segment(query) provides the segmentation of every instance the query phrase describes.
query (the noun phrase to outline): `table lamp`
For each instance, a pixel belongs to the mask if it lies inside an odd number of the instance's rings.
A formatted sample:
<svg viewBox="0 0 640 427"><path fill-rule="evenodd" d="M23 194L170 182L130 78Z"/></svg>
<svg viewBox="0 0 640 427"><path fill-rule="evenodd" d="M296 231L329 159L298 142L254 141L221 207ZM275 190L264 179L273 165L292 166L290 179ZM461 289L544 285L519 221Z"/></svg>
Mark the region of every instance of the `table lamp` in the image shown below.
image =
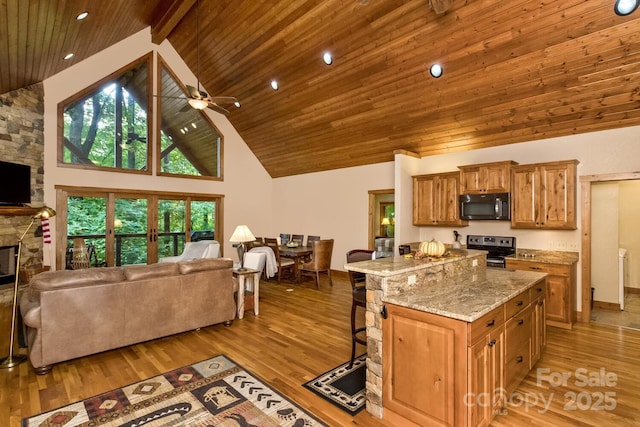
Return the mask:
<svg viewBox="0 0 640 427"><path fill-rule="evenodd" d="M246 251L246 243L254 241L255 237L246 225L238 225L234 231L230 239L230 242L235 243L240 243L237 247L239 259L240 259L240 267L238 271L245 271L244 264L244 254Z"/></svg>
<svg viewBox="0 0 640 427"><path fill-rule="evenodd" d="M56 213L55 210L45 206L40 209L32 218L27 228L18 240L18 245L16 261L16 268L13 292L13 299L11 325L9 348L9 355L1 360L0 361L0 368L11 368L23 362L28 358L24 355L15 355L13 350L16 325L17 311L17 302L19 278L21 254L22 243L24 238L33 225L36 219L41 219L53 217Z"/></svg>

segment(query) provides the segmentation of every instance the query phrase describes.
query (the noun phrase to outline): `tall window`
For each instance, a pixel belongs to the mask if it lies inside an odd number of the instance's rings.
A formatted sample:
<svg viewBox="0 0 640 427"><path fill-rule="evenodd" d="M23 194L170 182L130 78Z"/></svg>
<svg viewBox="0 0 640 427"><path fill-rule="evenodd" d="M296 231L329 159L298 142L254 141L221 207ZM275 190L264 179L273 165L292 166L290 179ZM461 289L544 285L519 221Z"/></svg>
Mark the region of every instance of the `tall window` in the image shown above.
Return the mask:
<svg viewBox="0 0 640 427"><path fill-rule="evenodd" d="M179 175L212 179L222 179L221 160L223 138L205 113L194 109L189 105L186 90L179 84L177 79L160 57L159 61L159 91L161 95L158 101L160 116L158 175Z"/></svg>
<svg viewBox="0 0 640 427"><path fill-rule="evenodd" d="M62 124L58 154L58 163L68 165L76 165L86 168L112 168L150 173L150 151L147 143L149 136L148 108L150 101L150 71L152 67L152 55L148 54L123 69L116 72L83 91L62 102L59 107L59 119Z"/></svg>

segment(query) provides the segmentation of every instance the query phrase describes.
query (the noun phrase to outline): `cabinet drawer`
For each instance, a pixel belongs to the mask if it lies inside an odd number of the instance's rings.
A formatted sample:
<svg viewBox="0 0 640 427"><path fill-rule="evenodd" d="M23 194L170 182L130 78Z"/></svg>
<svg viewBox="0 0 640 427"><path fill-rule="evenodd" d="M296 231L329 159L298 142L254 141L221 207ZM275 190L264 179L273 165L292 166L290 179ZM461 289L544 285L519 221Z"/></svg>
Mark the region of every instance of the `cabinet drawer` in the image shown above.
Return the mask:
<svg viewBox="0 0 640 427"><path fill-rule="evenodd" d="M505 387L508 395L512 393L527 375L530 369L530 348L528 343L517 348L513 349L511 353L507 355L505 362Z"/></svg>
<svg viewBox="0 0 640 427"><path fill-rule="evenodd" d="M530 301L534 301L538 299L539 297L543 297L546 296L546 279L536 284L532 287L529 289L530 295Z"/></svg>
<svg viewBox="0 0 640 427"><path fill-rule="evenodd" d="M512 318L507 321L505 330L506 336L506 345L507 357L511 357L512 353L522 346L527 345L531 339L531 307L528 307L528 309Z"/></svg>
<svg viewBox="0 0 640 427"><path fill-rule="evenodd" d="M501 326L504 324L505 316L505 307L504 304L489 312L470 324L469 342L467 343L470 345L474 343L478 338L483 337L496 328Z"/></svg>
<svg viewBox="0 0 640 427"><path fill-rule="evenodd" d="M530 301L530 294L529 289L521 293L517 296L508 301L505 305L506 307L506 319L510 319L516 314L529 305Z"/></svg>
<svg viewBox="0 0 640 427"><path fill-rule="evenodd" d="M510 269L543 272L551 275L564 276L569 276L571 273L571 266L562 264L553 264L536 262L516 260L506 259L506 268Z"/></svg>

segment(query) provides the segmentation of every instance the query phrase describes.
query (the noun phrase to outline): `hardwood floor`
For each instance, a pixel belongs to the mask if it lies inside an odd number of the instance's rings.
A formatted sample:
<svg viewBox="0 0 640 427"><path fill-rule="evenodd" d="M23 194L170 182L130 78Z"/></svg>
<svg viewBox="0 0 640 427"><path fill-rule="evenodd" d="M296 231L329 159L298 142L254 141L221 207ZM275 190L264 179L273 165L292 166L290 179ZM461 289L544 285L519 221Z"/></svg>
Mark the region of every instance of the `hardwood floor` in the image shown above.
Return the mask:
<svg viewBox="0 0 640 427"><path fill-rule="evenodd" d="M272 281L261 283L260 315L256 317L247 311L243 320L235 320L231 328L219 325L177 335L56 365L48 376L36 376L28 362L9 370L0 370L0 426L18 427L22 417L33 415L220 354L225 354L310 411L332 426L390 426L363 411L353 418L301 386L305 382L347 360L350 353L350 287L346 275L335 273L333 289L322 277L321 290L316 290L313 282L294 285ZM640 425L640 417L636 409L640 404L640 331L601 325L578 324L570 331L549 327L547 348L542 358L509 401L504 415L498 415L491 425L498 426L544 425L569 426ZM0 312L0 350L2 357L8 353L9 308L4 306ZM592 386L582 386L580 382L591 377ZM564 374L567 380L554 382ZM538 382L536 368L541 369ZM602 382L609 379L609 386Z"/></svg>

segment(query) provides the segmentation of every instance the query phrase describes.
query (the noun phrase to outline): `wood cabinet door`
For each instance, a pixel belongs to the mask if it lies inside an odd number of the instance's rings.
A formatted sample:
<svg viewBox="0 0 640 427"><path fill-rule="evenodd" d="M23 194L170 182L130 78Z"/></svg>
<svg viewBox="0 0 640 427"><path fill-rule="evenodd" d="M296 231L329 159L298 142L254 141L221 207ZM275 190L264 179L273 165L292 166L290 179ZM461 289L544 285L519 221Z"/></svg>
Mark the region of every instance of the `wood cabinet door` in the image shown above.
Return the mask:
<svg viewBox="0 0 640 427"><path fill-rule="evenodd" d="M491 166L486 166L483 171L483 179L485 183L485 191L488 193L494 193L509 192L510 186L510 168L504 165L495 165Z"/></svg>
<svg viewBox="0 0 640 427"><path fill-rule="evenodd" d="M540 225L545 228L564 229L576 229L575 212L575 163L559 163L557 164L549 164L540 169L541 192L540 197Z"/></svg>
<svg viewBox="0 0 640 427"><path fill-rule="evenodd" d="M439 224L447 224L456 225L462 223L459 217L459 172L448 174L442 174L438 179L437 193L438 207L436 219Z"/></svg>
<svg viewBox="0 0 640 427"><path fill-rule="evenodd" d="M463 404L467 380L467 363L466 322L460 321L389 304L386 304L388 316L383 322L383 391L384 418L399 416L419 425L447 426L464 425L467 409Z"/></svg>
<svg viewBox="0 0 640 427"><path fill-rule="evenodd" d="M512 169L512 182L511 186L512 190L511 209L511 226L514 228L538 228L539 192L539 174L536 167L522 166L517 166Z"/></svg>
<svg viewBox="0 0 640 427"><path fill-rule="evenodd" d="M569 278L564 276L548 275L547 281L546 315L548 320L564 323L570 323L570 306L568 297L569 283L568 285Z"/></svg>
<svg viewBox="0 0 640 427"><path fill-rule="evenodd" d="M543 350L546 345L546 303L544 297L539 297L538 299L533 301L532 324L532 335L531 352L530 369L532 369L535 364L540 358Z"/></svg>
<svg viewBox="0 0 640 427"><path fill-rule="evenodd" d="M481 169L482 170L483 168L479 166L469 167L460 168L462 171L460 175L460 194L473 194L484 193L485 191Z"/></svg>
<svg viewBox="0 0 640 427"><path fill-rule="evenodd" d="M490 337L488 335L482 339L468 349L469 370L468 383L468 393L465 399L465 404L468 408L468 421L470 426L486 426L490 423L492 416L491 412L492 407L491 396L492 381L491 380L491 356Z"/></svg>
<svg viewBox="0 0 640 427"><path fill-rule="evenodd" d="M433 225L436 221L437 210L436 199L437 190L435 177L431 176L426 177L420 176L413 177L413 225Z"/></svg>

